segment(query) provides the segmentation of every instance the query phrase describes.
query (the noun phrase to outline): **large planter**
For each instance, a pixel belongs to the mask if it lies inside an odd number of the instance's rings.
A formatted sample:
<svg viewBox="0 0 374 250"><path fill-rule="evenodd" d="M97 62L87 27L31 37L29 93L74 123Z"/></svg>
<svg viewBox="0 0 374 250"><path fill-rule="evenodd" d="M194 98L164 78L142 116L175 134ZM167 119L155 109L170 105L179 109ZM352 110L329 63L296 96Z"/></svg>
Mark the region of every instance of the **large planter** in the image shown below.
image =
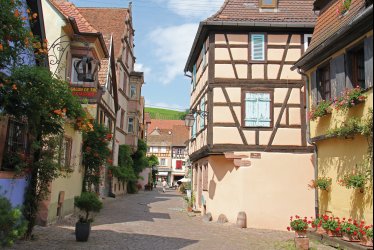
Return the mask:
<svg viewBox="0 0 374 250"><path fill-rule="evenodd" d="M327 230L326 228L326 234L330 237L342 237L342 234L339 232L331 230Z"/></svg>
<svg viewBox="0 0 374 250"><path fill-rule="evenodd" d="M75 228L76 241L81 242L86 242L88 240L91 228L91 227L90 223L87 223L77 222Z"/></svg>
<svg viewBox="0 0 374 250"><path fill-rule="evenodd" d="M305 230L301 231L295 231L295 237L298 238L306 238L307 236L307 231Z"/></svg>
<svg viewBox="0 0 374 250"><path fill-rule="evenodd" d="M343 232L342 235L342 240L352 242L360 242L360 238L359 240L358 236L354 236L354 235Z"/></svg>
<svg viewBox="0 0 374 250"><path fill-rule="evenodd" d="M364 235L361 240L360 245L366 246L367 247L371 247L372 249L373 245L373 239L371 238L369 238L365 235Z"/></svg>

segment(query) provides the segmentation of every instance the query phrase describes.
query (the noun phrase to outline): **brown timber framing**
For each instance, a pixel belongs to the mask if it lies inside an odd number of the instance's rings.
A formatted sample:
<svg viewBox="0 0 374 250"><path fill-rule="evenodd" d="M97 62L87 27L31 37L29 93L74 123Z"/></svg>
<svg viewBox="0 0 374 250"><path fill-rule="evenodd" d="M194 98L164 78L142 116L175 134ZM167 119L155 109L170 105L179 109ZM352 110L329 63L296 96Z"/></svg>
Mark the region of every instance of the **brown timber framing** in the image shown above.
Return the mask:
<svg viewBox="0 0 374 250"><path fill-rule="evenodd" d="M277 78L279 80L280 80L283 69L285 62L288 52L290 45L292 34L288 34L287 43L285 48L284 51L282 59L278 73Z"/></svg>
<svg viewBox="0 0 374 250"><path fill-rule="evenodd" d="M301 124L301 134L302 146L307 146L307 142L306 135L307 131L306 116L306 98L308 98L304 95L306 95L305 91L303 92L301 88L300 91L300 100ZM306 87L307 89L306 83L304 86L304 91Z"/></svg>
<svg viewBox="0 0 374 250"><path fill-rule="evenodd" d="M272 144L274 140L276 134L279 127L284 113L288 102L292 91L292 88L289 88L286 96L282 107L277 120L276 124L273 129L273 131L269 140L268 147L272 146Z"/></svg>
<svg viewBox="0 0 374 250"><path fill-rule="evenodd" d="M248 145L248 143L245 136L241 126L240 121L239 121L232 105L231 106L231 101L226 89L226 88L223 87L221 88L222 90L226 100L229 105L230 110L234 120L239 133L244 145Z"/></svg>
<svg viewBox="0 0 374 250"><path fill-rule="evenodd" d="M239 79L238 74L236 69L236 65L235 65L231 49L228 38L227 34L225 33L224 35L226 43L228 47L229 54L232 66L234 71L235 77L237 79Z"/></svg>
<svg viewBox="0 0 374 250"><path fill-rule="evenodd" d="M209 147L213 145L213 88L211 85L212 82L214 82L215 74L215 63L214 65L215 57L215 35L213 32L209 34L209 49L208 66L209 64L208 73L208 90L207 94L208 98L208 118L207 125L208 123L207 132L207 143Z"/></svg>

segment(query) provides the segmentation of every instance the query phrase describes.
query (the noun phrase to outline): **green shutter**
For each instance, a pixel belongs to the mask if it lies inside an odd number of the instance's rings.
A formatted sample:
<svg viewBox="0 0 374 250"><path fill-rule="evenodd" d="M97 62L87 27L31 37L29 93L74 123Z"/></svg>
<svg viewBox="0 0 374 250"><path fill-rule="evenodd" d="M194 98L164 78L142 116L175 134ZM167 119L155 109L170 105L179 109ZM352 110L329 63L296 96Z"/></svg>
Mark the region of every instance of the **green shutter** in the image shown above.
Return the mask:
<svg viewBox="0 0 374 250"><path fill-rule="evenodd" d="M252 60L257 61L264 61L265 59L265 36L262 34L254 34L252 35L251 36L251 50Z"/></svg>

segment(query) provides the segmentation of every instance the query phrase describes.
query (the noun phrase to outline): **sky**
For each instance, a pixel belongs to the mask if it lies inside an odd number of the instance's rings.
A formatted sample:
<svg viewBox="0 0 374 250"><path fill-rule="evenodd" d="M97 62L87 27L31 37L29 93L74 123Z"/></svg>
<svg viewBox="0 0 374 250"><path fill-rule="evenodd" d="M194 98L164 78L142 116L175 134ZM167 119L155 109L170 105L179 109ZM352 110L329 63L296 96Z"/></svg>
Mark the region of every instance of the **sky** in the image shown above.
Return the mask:
<svg viewBox="0 0 374 250"><path fill-rule="evenodd" d="M204 20L219 10L225 0L132 0L133 12L133 23L135 31L135 52L136 60L135 71L144 71L145 79L145 85L143 85L142 94L145 98L147 106L184 110L189 109L190 85L190 78L184 76L184 67L189 54L198 28L199 22ZM126 0L115 0L97 1L87 0L69 0L77 6L82 7L127 7L130 1Z"/></svg>

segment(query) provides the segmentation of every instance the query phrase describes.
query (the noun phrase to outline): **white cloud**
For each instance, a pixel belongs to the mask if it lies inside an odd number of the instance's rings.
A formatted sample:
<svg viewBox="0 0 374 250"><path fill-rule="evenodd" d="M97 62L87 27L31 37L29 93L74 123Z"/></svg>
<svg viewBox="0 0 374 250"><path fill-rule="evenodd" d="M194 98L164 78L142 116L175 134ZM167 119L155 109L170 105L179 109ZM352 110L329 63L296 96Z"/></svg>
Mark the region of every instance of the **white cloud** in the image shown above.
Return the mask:
<svg viewBox="0 0 374 250"><path fill-rule="evenodd" d="M158 58L159 61L164 65L162 70L158 72L157 76L159 81L164 84L168 84L172 82L178 75L183 76L183 72L185 64L187 60L198 26L198 24L190 23L177 26L172 26L164 28L158 28L153 31L149 36L150 42L154 44L155 48L154 52Z"/></svg>
<svg viewBox="0 0 374 250"><path fill-rule="evenodd" d="M145 81L149 79L150 79L151 75L152 68L148 67L141 63L135 63L134 68L135 71L138 72L143 72L144 74Z"/></svg>
<svg viewBox="0 0 374 250"><path fill-rule="evenodd" d="M160 5L162 4L167 6L170 10L179 15L184 17L205 19L216 13L224 3L224 0L182 0L184 1L178 0L152 0Z"/></svg>

